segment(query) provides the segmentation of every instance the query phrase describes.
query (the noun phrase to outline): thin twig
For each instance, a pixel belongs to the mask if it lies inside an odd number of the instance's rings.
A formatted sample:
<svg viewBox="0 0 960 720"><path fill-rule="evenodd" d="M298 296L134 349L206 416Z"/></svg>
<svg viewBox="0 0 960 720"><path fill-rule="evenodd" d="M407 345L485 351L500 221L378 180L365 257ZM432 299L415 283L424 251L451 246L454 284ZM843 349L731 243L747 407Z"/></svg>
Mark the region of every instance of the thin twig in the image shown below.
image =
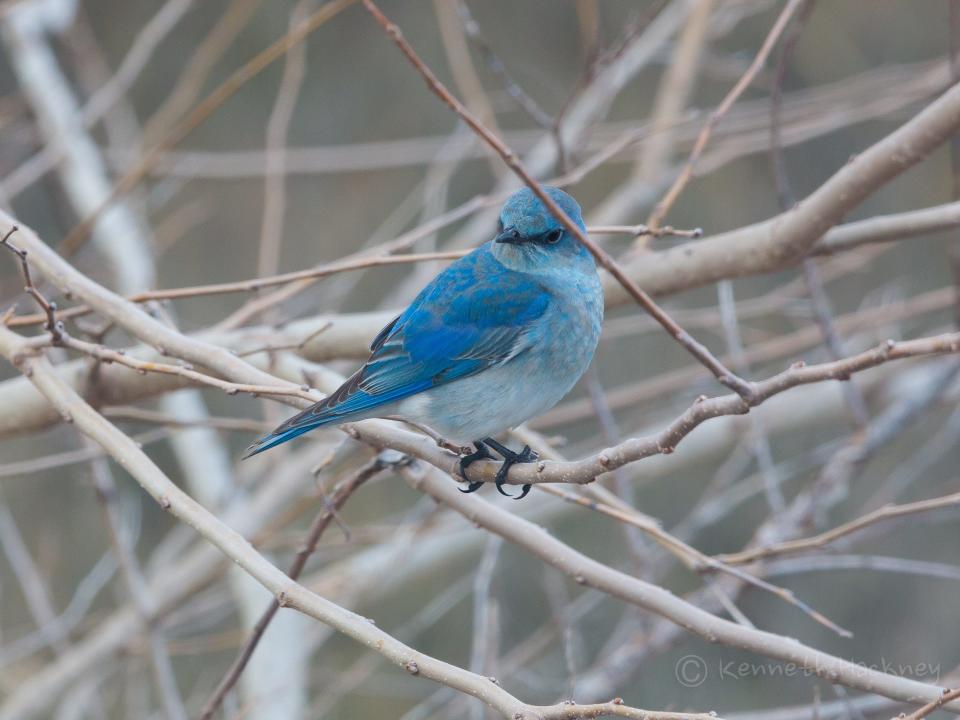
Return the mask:
<svg viewBox="0 0 960 720"><path fill-rule="evenodd" d="M285 350L291 350L300 351L304 349L306 345L323 333L330 329L333 325L333 321L328 321L321 324L315 329L302 338L304 339L294 343L275 345L269 345L251 348L237 353L239 357L243 357L261 353L272 353Z"/></svg>
<svg viewBox="0 0 960 720"><path fill-rule="evenodd" d="M790 58L816 5L816 0L803 0L803 4L785 37L776 65L771 93L770 128L770 156L776 189L781 211L786 211L795 205L796 200L787 170L781 140L781 117L783 83ZM840 359L845 354L842 340L835 327L829 298L825 291L816 262L812 257L804 258L802 265L804 279L817 322L832 360ZM844 394L856 426L862 428L868 424L869 416L865 401L856 384L852 382L844 385Z"/></svg>
<svg viewBox="0 0 960 720"><path fill-rule="evenodd" d="M142 373L155 372L182 377L189 381L218 388L230 395L242 393L296 397L312 402L316 397L306 389L293 387L281 387L229 382L197 371L188 365L175 365L139 360L128 355L123 350L114 350L98 344L77 339L62 331L58 344L85 354L102 362L120 364Z"/></svg>
<svg viewBox="0 0 960 720"><path fill-rule="evenodd" d="M776 472L768 435L761 419L755 414L750 415L750 426L752 437L752 450L760 471L766 499L771 511L776 514L784 510L786 503L780 485L780 480ZM747 360L737 317L733 281L723 280L717 284L718 305L728 352L738 373L744 374L750 372L750 366Z"/></svg>
<svg viewBox="0 0 960 720"><path fill-rule="evenodd" d="M654 194L671 172L670 165L678 135L683 132L686 109L701 67L701 58L709 42L710 20L714 10L714 0L698 0L692 7L690 14L670 54L669 62L659 80L649 119L649 132L639 145L629 177L619 184L593 212L600 219L631 217L642 207L652 201ZM637 235L633 248L641 252L649 246L649 242L655 235Z"/></svg>
<svg viewBox="0 0 960 720"><path fill-rule="evenodd" d="M722 118L751 83L765 63L769 55L793 14L799 9L804 0L789 0L779 15L750 66L740 79L728 93L720 104L710 115L699 135L689 158L675 181L663 198L656 206L647 222L648 226L655 227L660 225L692 177L695 165L710 139L714 126Z"/></svg>
<svg viewBox="0 0 960 720"><path fill-rule="evenodd" d="M951 701L960 698L960 688L952 690L944 690L942 696L932 701L915 711L907 715L901 714L891 720L921 720L935 712Z"/></svg>
<svg viewBox="0 0 960 720"><path fill-rule="evenodd" d="M138 303L160 300L168 300L256 291L263 288L316 280L335 274L374 267L398 265L439 260L453 260L461 257L468 251L446 251L442 252L404 255L386 255L338 261L307 270L289 272L269 277L206 285L146 291L130 295L126 299ZM64 319L81 316L92 311L86 304L59 311L59 316ZM30 326L42 320L36 316L15 316L9 323L10 327Z"/></svg>
<svg viewBox="0 0 960 720"><path fill-rule="evenodd" d="M63 326L55 315L57 308L56 304L47 300L43 294L36 288L31 275L26 251L18 248L8 241L18 230L18 225L12 225L9 230L0 240L0 246L6 247L18 257L24 281L24 291L32 297L42 310L44 319L44 328L50 333L52 340L56 343L62 338ZM13 325L12 321L5 317L4 324Z"/></svg>
<svg viewBox="0 0 960 720"><path fill-rule="evenodd" d="M232 0L220 13L216 23L197 46L183 68L175 85L144 124L143 145L153 145L162 139L164 135L189 108L206 85L211 72L258 10L264 0Z"/></svg>
<svg viewBox="0 0 960 720"><path fill-rule="evenodd" d="M716 558L708 556L677 537L664 530L657 521L641 514L622 503L614 505L584 497L559 488L545 485L542 490L567 502L601 513L618 521L639 529L650 536L662 547L677 558L690 570L699 574L716 572L728 574L748 584L770 593L799 609L818 623L843 637L852 637L852 633L838 625L800 599L791 591L768 582Z"/></svg>
<svg viewBox="0 0 960 720"><path fill-rule="evenodd" d="M251 79L303 41L326 22L355 1L353 0L332 0L320 8L292 31L288 32L235 71L200 103L161 140L144 154L131 169L118 180L107 197L94 212L87 216L66 235L58 248L61 254L68 256L77 251L87 239L100 216L119 198L132 191L171 147L175 146L206 120L226 101Z"/></svg>
<svg viewBox="0 0 960 720"><path fill-rule="evenodd" d="M698 227L690 229L681 229L668 225L657 228L652 228L644 224L636 225L604 225L592 226L587 229L589 234L628 234L637 237L647 236L656 238L669 237L677 237L689 239L700 239L703 235L703 229Z"/></svg>
<svg viewBox="0 0 960 720"><path fill-rule="evenodd" d="M482 122L499 133L495 111L473 63L465 35L465 27L458 17L458 6L462 13L463 4L444 0L434 0L433 5L440 33L441 42L447 56L447 65L453 77L455 84L471 111L481 118ZM494 178L501 179L507 171L494 156L488 154L487 158Z"/></svg>
<svg viewBox="0 0 960 720"><path fill-rule="evenodd" d="M496 658L498 639L496 624L497 601L492 595L494 574L503 542L498 536L491 536L487 540L473 580L472 617L472 644L468 669L480 675L495 676L493 664ZM484 720L485 716L484 707L474 704L473 720Z"/></svg>
<svg viewBox="0 0 960 720"><path fill-rule="evenodd" d="M118 506L117 486L100 447L89 439L82 436L85 450L101 451L91 461L91 473L94 487L101 506L110 541L128 594L146 628L150 664L153 671L157 692L167 720L184 720L188 717L178 688L170 659L167 641L157 623L158 611L157 606L146 585L141 567L131 543L123 531L121 510Z"/></svg>
<svg viewBox="0 0 960 720"><path fill-rule="evenodd" d="M381 458L375 458L336 486L333 492L313 521L303 542L287 572L287 576L292 580L297 580L305 567L307 561L315 550L324 532L351 495L363 484L385 469L386 464ZM228 692L232 689L242 674L267 628L280 608L279 602L274 599L258 620L236 658L204 706L200 716L201 720L209 720L221 705Z"/></svg>
<svg viewBox="0 0 960 720"><path fill-rule="evenodd" d="M542 128L549 130L554 127L554 121L548 113L541 109L534 99L512 78L505 65L493 51L481 32L479 25L473 17L467 5L465 0L456 0L457 11L467 37L472 42L487 64L491 72L498 77L503 84L505 90L524 112Z"/></svg>
<svg viewBox="0 0 960 720"><path fill-rule="evenodd" d="M597 370L596 362L592 362L584 377L589 399L593 409L593 413L600 430L604 443L609 446L619 444L623 438ZM612 472L613 486L617 497L630 507L634 506L636 495L636 489L621 468ZM624 536L636 567L641 568L645 560L645 548L636 529L628 525L622 525Z"/></svg>
<svg viewBox="0 0 960 720"><path fill-rule="evenodd" d="M57 453L49 453L37 458L0 464L0 478L26 475L64 467L79 463L87 462L104 454L100 447L89 447ZM155 428L146 432L131 435L135 441L145 446L168 438L170 433L164 428Z"/></svg>
<svg viewBox="0 0 960 720"><path fill-rule="evenodd" d="M759 560L816 549L823 548L839 539L856 533L872 525L896 518L950 508L954 508L960 505L960 493L955 493L950 495L898 505L886 505L862 516L814 536L803 538L768 546L760 546L740 552L716 556L716 559L728 564L749 564Z"/></svg>
<svg viewBox="0 0 960 720"><path fill-rule="evenodd" d="M264 182L264 199L257 267L258 275L272 275L278 272L286 205L286 154L278 151L287 145L288 132L305 74L306 50L304 44L298 44L287 52L279 89L267 123L265 149L268 160ZM305 18L310 0L300 0L290 13L288 33L293 33Z"/></svg>

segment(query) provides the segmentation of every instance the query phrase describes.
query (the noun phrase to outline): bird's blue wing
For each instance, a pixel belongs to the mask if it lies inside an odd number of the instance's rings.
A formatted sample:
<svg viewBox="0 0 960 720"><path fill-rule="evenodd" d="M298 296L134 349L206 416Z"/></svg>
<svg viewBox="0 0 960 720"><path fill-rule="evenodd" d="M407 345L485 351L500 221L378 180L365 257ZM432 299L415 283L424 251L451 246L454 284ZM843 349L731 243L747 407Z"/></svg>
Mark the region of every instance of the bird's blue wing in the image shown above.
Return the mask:
<svg viewBox="0 0 960 720"><path fill-rule="evenodd" d="M383 329L371 345L372 354L368 362L331 395L288 421L249 448L248 457L323 425L344 421L377 407L478 372L516 356L526 349L531 341L528 331L531 324L545 312L550 299L549 293L530 275L506 269L493 258L486 245L451 265L420 293L406 311Z"/></svg>

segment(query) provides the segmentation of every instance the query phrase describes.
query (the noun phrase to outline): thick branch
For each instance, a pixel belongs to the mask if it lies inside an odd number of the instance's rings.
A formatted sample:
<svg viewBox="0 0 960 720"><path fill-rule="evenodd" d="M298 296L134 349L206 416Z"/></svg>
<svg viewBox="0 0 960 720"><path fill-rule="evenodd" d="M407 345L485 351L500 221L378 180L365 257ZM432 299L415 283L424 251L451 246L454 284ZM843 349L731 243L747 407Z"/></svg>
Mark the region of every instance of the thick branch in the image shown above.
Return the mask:
<svg viewBox="0 0 960 720"><path fill-rule="evenodd" d="M462 494L435 468L421 464L401 469L409 484L460 513L473 524L494 533L519 546L584 586L596 589L657 614L710 642L718 642L798 665L831 682L910 702L931 702L941 697L941 688L905 678L886 674L808 647L796 640L723 619L684 601L667 590L617 570L584 555L549 534L545 529L476 496ZM944 706L956 712L960 711L960 702Z"/></svg>
<svg viewBox="0 0 960 720"><path fill-rule="evenodd" d="M852 159L809 196L792 209L764 222L658 252L636 253L632 259L624 263L625 269L638 284L654 295L666 294L701 286L721 279L774 271L793 265L808 254L820 238L866 198L887 182L922 160L960 130L960 85L955 85L905 124ZM628 295L616 282L607 277L604 284L608 306L626 302Z"/></svg>

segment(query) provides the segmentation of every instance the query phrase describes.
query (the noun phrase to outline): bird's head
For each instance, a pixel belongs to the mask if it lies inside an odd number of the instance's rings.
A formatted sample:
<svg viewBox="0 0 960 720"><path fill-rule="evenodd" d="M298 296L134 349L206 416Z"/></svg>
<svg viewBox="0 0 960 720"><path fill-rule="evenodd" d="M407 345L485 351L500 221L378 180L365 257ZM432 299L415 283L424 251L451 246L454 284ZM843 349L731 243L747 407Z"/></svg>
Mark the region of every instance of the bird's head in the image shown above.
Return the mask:
<svg viewBox="0 0 960 720"><path fill-rule="evenodd" d="M492 245L492 251L500 262L513 269L529 272L551 268L592 264L593 260L589 252L553 215L530 189L525 187L509 197L501 210L498 231ZM541 186L551 199L585 232L580 207L570 195L555 187Z"/></svg>

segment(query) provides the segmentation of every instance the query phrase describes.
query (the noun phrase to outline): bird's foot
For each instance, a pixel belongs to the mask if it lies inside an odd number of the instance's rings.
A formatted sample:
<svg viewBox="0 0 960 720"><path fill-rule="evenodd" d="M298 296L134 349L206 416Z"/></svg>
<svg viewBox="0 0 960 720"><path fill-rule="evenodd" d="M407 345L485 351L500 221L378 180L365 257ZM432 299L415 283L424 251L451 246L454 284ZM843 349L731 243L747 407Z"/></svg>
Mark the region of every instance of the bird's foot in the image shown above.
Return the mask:
<svg viewBox="0 0 960 720"><path fill-rule="evenodd" d="M484 441L502 456L504 460L495 477L495 482L498 492L508 497L514 497L503 489L509 470L513 465L525 463L534 462L539 459L539 455L526 444L518 454L496 441L488 438ZM531 484L524 484L521 489L521 493L514 499L522 499L528 494L532 486Z"/></svg>
<svg viewBox="0 0 960 720"><path fill-rule="evenodd" d="M460 458L459 469L462 477L467 480L466 470L473 462L484 459L494 459L488 448L481 441L474 444L476 451ZM470 493L477 491L484 483L479 481L475 482L468 481L468 485L466 489L460 489L461 492Z"/></svg>
<svg viewBox="0 0 960 720"><path fill-rule="evenodd" d="M504 488L509 470L513 465L538 461L539 455L526 444L520 452L513 451L497 441L489 438L474 443L476 451L460 458L459 470L462 477L467 480L466 469L475 461L485 459L495 459L490 451L490 447L503 457L503 461L495 477L495 482L498 492L507 497L515 497L505 491ZM478 481L472 482L468 481L467 489L461 489L461 492L468 493L475 492L485 483ZM515 499L522 499L528 494L532 486L531 484L526 484L521 487L521 492Z"/></svg>

